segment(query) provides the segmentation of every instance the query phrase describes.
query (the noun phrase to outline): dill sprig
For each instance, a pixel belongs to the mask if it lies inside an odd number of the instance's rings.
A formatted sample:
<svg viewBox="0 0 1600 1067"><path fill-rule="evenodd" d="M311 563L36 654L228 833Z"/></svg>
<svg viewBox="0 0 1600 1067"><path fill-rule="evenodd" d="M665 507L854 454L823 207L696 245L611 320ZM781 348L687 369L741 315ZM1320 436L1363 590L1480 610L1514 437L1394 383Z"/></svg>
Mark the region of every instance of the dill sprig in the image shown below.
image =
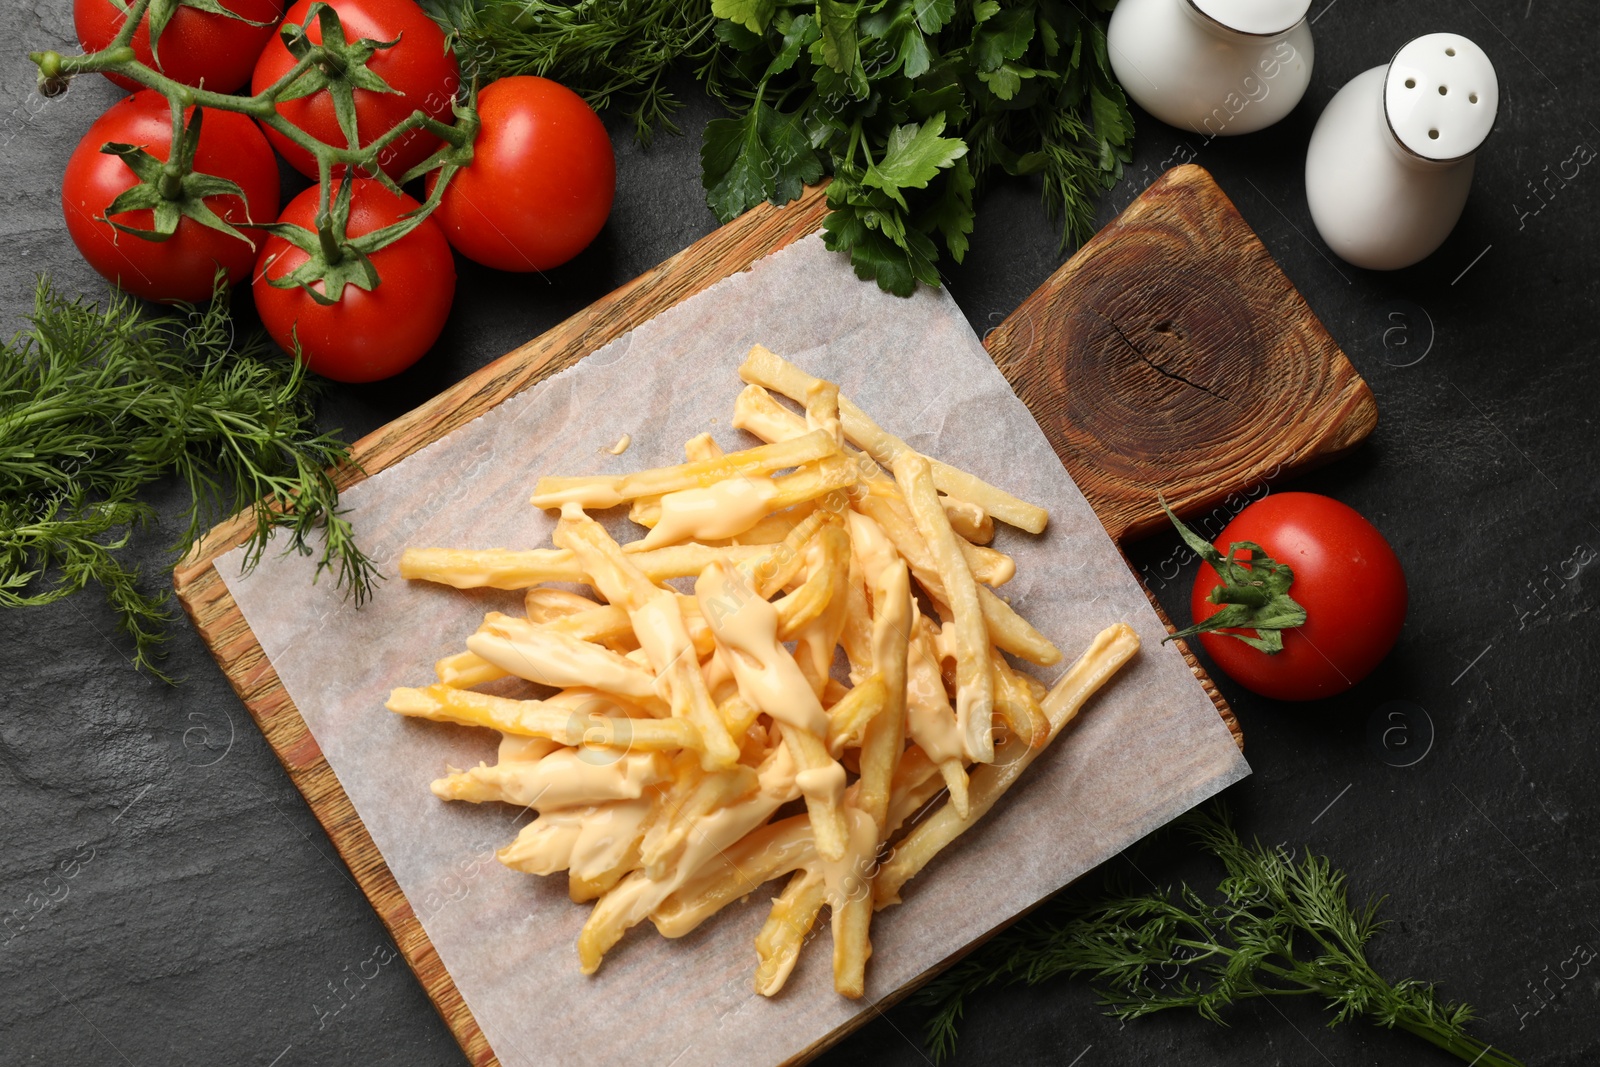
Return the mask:
<svg viewBox="0 0 1600 1067"><path fill-rule="evenodd" d="M325 568L360 601L379 576L338 511L338 490L328 469L348 461L348 449L337 436L313 429L312 382L300 361L278 355L259 334L237 342L222 289L209 306L148 313L129 298L114 298L104 307L65 298L41 278L29 327L0 350L0 607L50 604L98 583L133 644L135 665L161 676L154 664L171 617L165 593L147 592L136 569L122 557L136 529L154 517L138 492L160 479L175 476L188 489L187 524L172 551L186 550L218 517L248 508L256 525L245 549L247 566L255 566L274 530L286 530L289 549L312 555L320 533L319 576Z"/></svg>
<svg viewBox="0 0 1600 1067"><path fill-rule="evenodd" d="M647 144L658 127L678 132L670 117L682 104L662 82L679 61L704 58L714 46L711 0L579 0L574 4L541 0L424 0L424 4L452 36L465 71L486 81L510 75L534 75L551 78L580 93L598 111L614 105L626 108L640 142Z"/></svg>
<svg viewBox="0 0 1600 1067"><path fill-rule="evenodd" d="M1185 822L1197 840L1226 870L1212 903L1186 885L1144 894L1118 894L1088 902L1070 898L1064 915L1026 920L1002 933L928 986L918 999L938 1006L927 1028L928 1044L940 1060L953 1051L966 999L986 987L1038 983L1059 975L1087 976L1100 985L1100 1002L1112 1016L1126 1020L1173 1008L1188 1008L1221 1025L1228 1006L1257 997L1309 995L1322 998L1333 1015L1329 1027L1361 1016L1380 1026L1408 1031L1478 1067L1522 1067L1521 1062L1464 1032L1475 1013L1468 1005L1440 1002L1433 985L1407 979L1391 985L1365 958L1365 945L1384 924L1377 916L1383 898L1370 898L1358 908L1349 904L1346 876L1325 858L1307 854L1298 859L1280 849L1244 844L1222 810L1196 812Z"/></svg>

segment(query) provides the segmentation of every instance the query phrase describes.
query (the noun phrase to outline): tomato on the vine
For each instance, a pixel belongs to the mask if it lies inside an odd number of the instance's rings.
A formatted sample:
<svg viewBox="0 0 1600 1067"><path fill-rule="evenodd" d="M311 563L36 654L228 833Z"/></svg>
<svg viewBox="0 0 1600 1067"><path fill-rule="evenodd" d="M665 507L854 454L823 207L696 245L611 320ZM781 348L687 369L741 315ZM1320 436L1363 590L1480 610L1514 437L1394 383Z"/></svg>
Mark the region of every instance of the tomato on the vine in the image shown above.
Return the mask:
<svg viewBox="0 0 1600 1067"><path fill-rule="evenodd" d="M1282 649L1269 655L1232 635L1236 633L1254 637L1261 631L1238 626L1198 634L1207 653L1231 678L1257 694L1280 700L1303 701L1335 695L1348 690L1377 667L1398 640L1409 599L1403 568L1390 545L1375 527L1352 508L1328 497L1303 492L1274 493L1246 507L1218 536L1214 547L1225 555L1232 543L1251 542L1263 548L1270 561L1257 561L1246 573L1265 574L1271 560L1293 569L1286 595L1304 610L1304 622L1281 630ZM1210 562L1202 562L1190 597L1194 622L1199 626L1237 600L1223 593L1224 604L1212 601L1212 592L1224 582ZM1232 558L1242 564L1249 556L1241 552Z"/></svg>
<svg viewBox="0 0 1600 1067"><path fill-rule="evenodd" d="M555 82L540 77L518 76L501 79L482 89L476 102L482 124L471 165L457 172L448 185L434 216L453 246L470 259L492 268L510 271L547 270L571 259L591 243L609 216L615 189L615 158L605 127L580 96ZM436 171L427 177L430 195L437 178Z"/></svg>
<svg viewBox="0 0 1600 1067"><path fill-rule="evenodd" d="M234 18L184 3L172 9L152 55L148 12L136 29L131 44L138 60L181 83L229 94L243 86L250 78L259 54L274 34L287 0L221 0L220 6L240 17ZM74 0L74 21L79 40L86 52L101 51L110 45L126 21L128 9L123 0ZM141 86L124 76L107 71L106 78L132 92Z"/></svg>
<svg viewBox="0 0 1600 1067"><path fill-rule="evenodd" d="M453 119L453 101L460 82L459 66L441 28L412 0L324 0L337 14L347 43L365 39L398 44L374 51L364 67L395 91L390 93L353 87L359 144L368 145L419 110L448 125ZM280 117L324 143L344 148L349 141L340 129L330 88L323 88L309 95L277 102ZM419 128L404 135L383 151L379 164L384 173L397 178L439 149L440 139ZM290 71L296 62L280 36L274 35L260 54L253 74L252 93L260 94ZM269 140L293 167L314 179L319 173L314 156L277 131L267 128ZM309 17L314 0L298 0L285 15L284 26L305 26L306 38L314 44L323 44L321 20Z"/></svg>
<svg viewBox="0 0 1600 1067"><path fill-rule="evenodd" d="M154 90L144 90L115 103L91 126L69 159L62 182L62 203L69 234L87 261L101 274L134 295L157 301L202 301L212 294L216 270L225 268L231 283L245 278L254 263L261 236L245 229L236 237L187 216L179 217L175 231L164 240L151 240L114 228L105 215L117 198L142 182L121 156L101 152L102 144L117 143L141 147L163 164L171 158L173 129L168 101ZM255 124L244 115L206 110L193 162L195 172L235 181L245 197L229 194L203 196L202 204L227 224L273 221L279 204L279 175L273 152ZM149 208L117 212L109 218L131 230L153 231L155 212ZM193 108L185 116L193 121Z"/></svg>
<svg viewBox="0 0 1600 1067"><path fill-rule="evenodd" d="M447 241L430 217L398 241L369 254L380 281L371 291L347 284L336 303L322 304L301 288L280 288L271 284L307 262L309 254L278 236L268 237L257 266L253 289L257 310L271 337L287 351L299 350L303 361L315 372L341 382L368 382L390 377L415 363L439 337L453 302L455 283L454 261ZM355 178L353 184L346 236L354 239L392 224L421 207L412 197L392 193L374 179ZM279 221L315 229L320 190L314 185L289 203ZM325 295L321 281L312 286Z"/></svg>

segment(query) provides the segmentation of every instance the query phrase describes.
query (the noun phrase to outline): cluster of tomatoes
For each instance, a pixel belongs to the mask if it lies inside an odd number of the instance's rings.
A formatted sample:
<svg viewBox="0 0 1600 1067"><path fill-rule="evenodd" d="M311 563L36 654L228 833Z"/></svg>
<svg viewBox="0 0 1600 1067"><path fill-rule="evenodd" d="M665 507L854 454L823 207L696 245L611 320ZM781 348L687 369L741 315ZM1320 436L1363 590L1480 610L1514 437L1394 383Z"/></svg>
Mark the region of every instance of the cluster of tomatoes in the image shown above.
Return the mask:
<svg viewBox="0 0 1600 1067"><path fill-rule="evenodd" d="M278 221L316 230L320 189L314 184L281 208L276 149L293 168L316 180L318 161L290 137L240 112L206 109L191 169L232 181L243 193L206 196L203 204L247 239L183 216L170 236L155 241L132 231L153 232L151 208L106 214L114 200L141 181L121 155L101 151L107 143L136 146L163 163L171 161L174 133L167 97L108 71L116 83L136 92L108 109L91 127L67 164L62 202L70 235L93 267L129 293L155 301L200 301L209 297L219 268L234 285L251 276L257 310L273 339L325 376L352 383L389 377L412 364L438 340L454 298L455 270L451 248L483 266L510 271L546 270L572 258L595 238L611 211L616 166L607 133L593 111L572 91L540 77L510 77L481 88L476 101L480 124L471 164L454 173L433 213L408 234L369 255L380 282L369 289L347 284L332 304L317 284L281 288L272 284L308 261L308 251L250 226ZM303 26L311 44L324 43L312 0L300 0L285 12L285 0L222 0L237 19L191 6L176 7L151 50L147 15L131 42L137 59L175 81L219 92L262 93L280 82L297 63L277 30L280 23ZM442 32L414 0L322 0L337 13L346 41L396 42L375 50L366 67L393 91L353 90L359 144L368 146L418 111L451 125L462 74ZM370 177L339 175L352 186L345 235L353 239L395 223L422 206ZM327 145L347 145L327 88L276 102L277 116ZM128 13L117 0L75 0L76 26L86 52L111 45ZM443 143L426 129L415 129L383 148L377 164L395 180L431 157ZM429 194L439 173L426 176Z"/></svg>

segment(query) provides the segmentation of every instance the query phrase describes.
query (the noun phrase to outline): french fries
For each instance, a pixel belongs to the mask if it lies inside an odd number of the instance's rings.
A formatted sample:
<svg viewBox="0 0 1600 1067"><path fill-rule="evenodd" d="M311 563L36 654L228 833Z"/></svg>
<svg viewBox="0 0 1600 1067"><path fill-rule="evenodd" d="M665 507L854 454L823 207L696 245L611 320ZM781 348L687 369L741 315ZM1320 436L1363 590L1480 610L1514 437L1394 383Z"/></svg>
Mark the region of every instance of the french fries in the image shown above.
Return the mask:
<svg viewBox="0 0 1600 1067"><path fill-rule="evenodd" d="M728 453L707 433L686 442L684 463L623 475L538 478L531 504L561 511L551 547L508 549L407 548L401 575L463 589L521 590L523 616L490 612L460 650L436 661L436 683L393 689L386 706L400 715L500 732L498 763L451 771L431 785L441 799L510 804L538 813L496 856L509 868L542 876L566 873L571 900L592 905L576 945L582 973L593 973L631 928L649 920L663 937L679 938L775 879L786 879L756 940L755 989L766 997L779 994L825 909L829 912L835 991L849 998L864 996L874 910L898 902L903 885L986 814L1099 687L1137 651L1137 637L1121 623L1104 632L1052 690L1011 664L1004 653L1047 667L1062 654L993 590L1013 577L1015 561L991 545L995 519L1038 533L1046 512L972 476L917 453L825 383L757 346L743 365L734 422L764 443ZM645 535L621 544L589 511L624 506ZM786 408L768 388L803 406Z"/></svg>
<svg viewBox="0 0 1600 1067"><path fill-rule="evenodd" d="M978 505L994 517L1032 533L1042 533L1048 520L1048 512L998 489L969 474L934 460L933 467L935 485L951 497ZM758 344L752 349L740 370L740 376L747 382L760 385L801 402L819 381ZM840 420L846 437L884 466L891 467L897 455L912 451L905 442L880 427L847 398L839 396L837 400Z"/></svg>

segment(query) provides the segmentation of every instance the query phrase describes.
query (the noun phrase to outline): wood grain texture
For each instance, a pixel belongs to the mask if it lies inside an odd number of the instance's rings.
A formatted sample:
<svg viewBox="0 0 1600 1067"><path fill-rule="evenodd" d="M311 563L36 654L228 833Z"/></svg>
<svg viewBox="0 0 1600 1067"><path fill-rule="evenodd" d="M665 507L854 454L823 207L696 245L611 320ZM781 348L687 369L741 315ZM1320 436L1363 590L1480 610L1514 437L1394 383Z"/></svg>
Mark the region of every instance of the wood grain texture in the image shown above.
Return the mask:
<svg viewBox="0 0 1600 1067"><path fill-rule="evenodd" d="M1164 177L1025 302L987 341L990 353L1023 397L1113 537L1151 528L1148 499L1157 489L1196 511L1260 480L1350 448L1375 422L1370 394L1205 171L1186 166ZM212 529L176 568L173 581L186 612L474 1065L487 1067L498 1062L424 930L216 570L215 560L248 538L254 523L239 515ZM788 207L756 209L352 446L353 465L338 472L339 485L350 486L400 460L668 308L820 227L825 211L824 193L814 188ZM1055 332L1088 322L1073 306L1088 300L1125 332L1150 319L1158 301L1207 291L1215 320L1254 340L1253 360L1303 360L1312 366L1277 368L1277 380L1302 387L1306 404L1324 405L1290 422L1300 433L1250 435L1259 448L1249 461L1216 445L1246 428L1235 420L1256 410L1181 383L1162 369L1212 380L1207 360L1237 358L1216 344L1188 344L1189 331L1214 320L1179 306L1160 319L1186 331L1175 348L1150 348L1153 361L1118 353L1102 329L1070 335L1091 353L1068 349ZM1116 419L1144 426L1147 463L1130 450L1142 438L1109 432L1104 418L1087 406L1094 389L1082 376L1099 358L1132 377L1109 394L1121 408ZM1187 661L1242 747L1239 723L1187 648ZM1262 316L1284 314L1286 308L1296 313L1296 343L1271 349L1276 326ZM1119 261L1120 233L1164 259L1159 271L1138 256ZM1146 299L1130 299L1135 287L1110 282L1118 261L1146 286ZM793 1061L801 1063L863 1023L870 1013L824 1038ZM1254 253L1229 255L1208 227L1220 226ZM1124 454L1098 456L1090 445L1097 431ZM1252 295L1249 303L1229 304L1229 286ZM1171 420L1199 419L1203 429L1190 429ZM1085 391L1083 397L1059 395L1066 387ZM1210 397L1209 405L1184 391Z"/></svg>
<svg viewBox="0 0 1600 1067"><path fill-rule="evenodd" d="M1058 454L1115 541L1146 534L1167 524L1156 499L1162 493L1181 515L1209 509L1233 493L1330 460L1354 447L1374 429L1378 412L1370 390L1239 213L1204 169L1188 164L1167 172L1052 276L988 337L987 348L1049 436Z"/></svg>

